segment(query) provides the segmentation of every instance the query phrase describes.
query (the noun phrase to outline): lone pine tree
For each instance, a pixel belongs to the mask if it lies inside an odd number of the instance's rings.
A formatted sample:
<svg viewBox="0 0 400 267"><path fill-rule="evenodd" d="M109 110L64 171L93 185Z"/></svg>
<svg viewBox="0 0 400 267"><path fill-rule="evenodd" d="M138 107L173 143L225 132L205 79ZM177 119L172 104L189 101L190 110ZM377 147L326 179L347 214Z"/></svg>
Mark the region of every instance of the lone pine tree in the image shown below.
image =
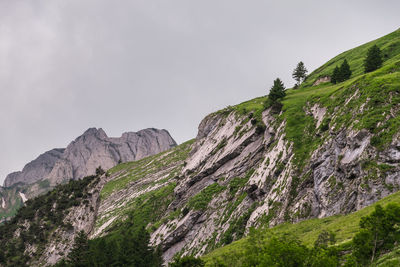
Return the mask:
<svg viewBox="0 0 400 267"><path fill-rule="evenodd" d="M295 79L297 83L297 85L301 85L300 84L306 77L307 72L308 72L306 68L305 67L304 63L301 60L297 65L292 74L293 79Z"/></svg>
<svg viewBox="0 0 400 267"><path fill-rule="evenodd" d="M283 82L278 78L274 80L274 85L272 86L270 91L268 97L272 102L276 102L278 99L282 98L286 95L285 90L285 88Z"/></svg>
<svg viewBox="0 0 400 267"><path fill-rule="evenodd" d="M374 45L368 50L366 60L365 58L364 67L364 71L365 73L373 71L381 67L383 62L382 58L381 51L378 46Z"/></svg>

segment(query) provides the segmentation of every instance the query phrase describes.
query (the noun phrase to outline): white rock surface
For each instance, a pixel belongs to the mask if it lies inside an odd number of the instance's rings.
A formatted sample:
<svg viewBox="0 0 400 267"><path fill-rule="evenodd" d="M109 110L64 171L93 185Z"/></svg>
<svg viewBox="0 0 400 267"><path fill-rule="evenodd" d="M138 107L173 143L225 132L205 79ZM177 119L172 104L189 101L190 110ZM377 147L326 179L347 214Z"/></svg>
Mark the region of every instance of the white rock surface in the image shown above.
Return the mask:
<svg viewBox="0 0 400 267"><path fill-rule="evenodd" d="M5 180L4 185L9 187L17 183L30 184L45 179L50 181L52 186L61 182L72 179L78 179L95 173L96 168L100 166L104 169L108 169L114 166L120 161L124 162L128 161L132 161L167 150L177 144L166 130L160 130L152 128L146 129L136 132L128 132L123 134L118 138L107 136L103 129L90 128L83 134L70 143L66 149L54 149L44 153L24 167L22 171L9 174Z"/></svg>
<svg viewBox="0 0 400 267"><path fill-rule="evenodd" d="M20 192L19 193L19 194L21 198L24 203L28 200L25 195L24 193Z"/></svg>

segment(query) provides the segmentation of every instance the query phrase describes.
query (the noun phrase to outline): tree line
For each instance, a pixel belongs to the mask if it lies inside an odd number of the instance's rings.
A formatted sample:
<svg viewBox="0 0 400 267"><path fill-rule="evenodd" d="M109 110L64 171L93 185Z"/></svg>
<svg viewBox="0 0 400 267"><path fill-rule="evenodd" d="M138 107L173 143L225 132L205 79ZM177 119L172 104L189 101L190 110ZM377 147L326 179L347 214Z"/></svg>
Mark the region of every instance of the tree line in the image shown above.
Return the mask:
<svg viewBox="0 0 400 267"><path fill-rule="evenodd" d="M366 57L364 61L364 73L371 72L380 68L383 62L382 53L380 49L377 45L375 45L368 49ZM273 85L270 89L268 96L269 102L269 106L279 106L280 102L286 95L285 91L286 89L281 79L280 78L276 78L273 83ZM347 80L351 77L352 73L350 66L347 60L348 59L344 59L340 66L336 66L333 71L330 77L332 83L335 84L340 83ZM304 63L301 60L297 65L292 74L293 79L296 81L294 89L298 88L307 78L307 70Z"/></svg>

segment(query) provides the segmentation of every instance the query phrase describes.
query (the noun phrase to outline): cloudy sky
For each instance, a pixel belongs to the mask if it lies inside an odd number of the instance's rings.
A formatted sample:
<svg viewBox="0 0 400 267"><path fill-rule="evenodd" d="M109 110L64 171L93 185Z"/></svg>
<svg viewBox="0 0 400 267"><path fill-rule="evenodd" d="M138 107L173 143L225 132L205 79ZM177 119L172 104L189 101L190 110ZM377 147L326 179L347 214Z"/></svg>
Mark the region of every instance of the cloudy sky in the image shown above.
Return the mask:
<svg viewBox="0 0 400 267"><path fill-rule="evenodd" d="M400 27L400 1L345 0L341 1L203 0L199 1L177 0L114 1L110 0L24 0L0 0L0 184L9 172L21 169L25 164L43 152L55 147L63 147L90 127L101 127L111 136L119 136L126 131L136 131L146 127L166 128L179 143L195 137L200 120L208 113L267 93L274 79L279 76L287 86L292 86L291 71L301 59L311 71L341 52L394 31Z"/></svg>

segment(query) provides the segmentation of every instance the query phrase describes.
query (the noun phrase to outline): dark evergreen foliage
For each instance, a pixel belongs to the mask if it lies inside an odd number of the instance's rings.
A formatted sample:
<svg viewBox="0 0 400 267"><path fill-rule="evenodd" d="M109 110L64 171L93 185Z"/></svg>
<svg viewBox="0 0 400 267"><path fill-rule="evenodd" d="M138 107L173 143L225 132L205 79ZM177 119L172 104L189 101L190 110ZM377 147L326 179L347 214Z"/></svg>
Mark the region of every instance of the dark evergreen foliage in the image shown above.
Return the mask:
<svg viewBox="0 0 400 267"><path fill-rule="evenodd" d="M293 79L297 80L296 81L296 85L298 86L302 83L301 82L305 80L307 72L308 72L306 68L305 67L304 63L301 60L297 65L292 74Z"/></svg>
<svg viewBox="0 0 400 267"><path fill-rule="evenodd" d="M96 168L96 175L99 176L103 175L105 172L102 168L101 166L100 166Z"/></svg>
<svg viewBox="0 0 400 267"><path fill-rule="evenodd" d="M346 59L345 59L341 65L339 70L340 76L340 82L343 81L344 81L350 78L352 73L350 69L350 67Z"/></svg>
<svg viewBox="0 0 400 267"><path fill-rule="evenodd" d="M339 79L340 71L338 66L336 66L331 76L331 81L334 85L335 84L337 83Z"/></svg>
<svg viewBox="0 0 400 267"><path fill-rule="evenodd" d="M56 229L63 228L69 231L72 225L63 222L68 209L80 203L89 197L89 193L87 191L87 187L90 183L99 181L97 176L90 176L79 180L72 180L67 184L59 185L53 190L48 193L27 201L24 206L20 208L16 215L9 221L0 226L0 246L4 257L0 257L0 266L26 266L31 257L25 254L25 250L28 245L36 245L38 249L42 249L52 231ZM29 221L29 227L22 227L25 221ZM17 238L14 234L17 231L21 232Z"/></svg>
<svg viewBox="0 0 400 267"><path fill-rule="evenodd" d="M331 82L334 84L342 82L350 78L352 73L352 72L348 63L346 59L345 59L341 65L340 67L336 66L331 76Z"/></svg>
<svg viewBox="0 0 400 267"><path fill-rule="evenodd" d="M54 266L57 267L79 267L102 266L106 267L111 266L125 266L140 267L144 266L153 267L157 267L162 265L161 251L159 248L155 249L149 246L150 234L145 230L144 226L138 227L132 217L118 227L118 229L108 235L88 241L86 236L82 231L76 236L74 245L66 260L62 260Z"/></svg>
<svg viewBox="0 0 400 267"><path fill-rule="evenodd" d="M383 61L380 48L376 45L374 45L368 50L366 60L365 58L364 67L364 72L366 73L371 72L381 67L383 62Z"/></svg>
<svg viewBox="0 0 400 267"><path fill-rule="evenodd" d="M274 85L272 86L268 96L272 103L276 102L280 99L284 97L286 95L285 90L285 88L283 82L278 78L274 80Z"/></svg>
<svg viewBox="0 0 400 267"><path fill-rule="evenodd" d="M84 231L80 231L76 236L74 240L74 245L69 254L68 255L68 263L73 266L77 267L81 267L88 266L89 262L88 263L89 249L88 240L87 236Z"/></svg>
<svg viewBox="0 0 400 267"><path fill-rule="evenodd" d="M183 257L179 257L175 258L173 262L172 262L167 266L172 267L201 267L205 266L205 265L204 261L198 258L191 256L185 256Z"/></svg>

